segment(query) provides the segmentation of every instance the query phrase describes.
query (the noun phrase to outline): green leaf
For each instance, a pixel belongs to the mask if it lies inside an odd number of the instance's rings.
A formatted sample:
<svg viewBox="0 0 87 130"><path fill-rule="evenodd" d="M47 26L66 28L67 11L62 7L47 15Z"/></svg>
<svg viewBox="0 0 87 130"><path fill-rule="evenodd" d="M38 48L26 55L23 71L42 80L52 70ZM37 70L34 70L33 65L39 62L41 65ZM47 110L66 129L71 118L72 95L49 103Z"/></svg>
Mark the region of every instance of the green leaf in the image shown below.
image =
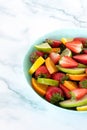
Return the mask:
<svg viewBox="0 0 87 130"><path fill-rule="evenodd" d="M84 81L80 81L80 86L83 88L87 88L87 80L82 80Z"/></svg>
<svg viewBox="0 0 87 130"><path fill-rule="evenodd" d="M59 102L59 101L63 101L64 99L63 95L62 97L60 93L55 93L57 94L53 94L50 101L52 104L55 104Z"/></svg>

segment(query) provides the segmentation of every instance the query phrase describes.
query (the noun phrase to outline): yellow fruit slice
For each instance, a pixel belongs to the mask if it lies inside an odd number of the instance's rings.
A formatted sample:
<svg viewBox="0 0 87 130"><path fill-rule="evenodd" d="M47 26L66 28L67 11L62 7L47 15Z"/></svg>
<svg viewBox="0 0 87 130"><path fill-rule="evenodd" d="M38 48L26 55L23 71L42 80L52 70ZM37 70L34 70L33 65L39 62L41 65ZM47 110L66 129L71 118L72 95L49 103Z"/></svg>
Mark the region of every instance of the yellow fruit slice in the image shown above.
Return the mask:
<svg viewBox="0 0 87 130"><path fill-rule="evenodd" d="M58 71L58 70L56 66L53 62L49 56L45 61L46 66L50 74L54 74L53 73Z"/></svg>
<svg viewBox="0 0 87 130"><path fill-rule="evenodd" d="M69 81L65 80L63 85L70 90L74 90L75 89L78 87L76 83L77 82Z"/></svg>
<svg viewBox="0 0 87 130"><path fill-rule="evenodd" d="M39 83L33 78L31 80L32 86L36 92L42 96L44 96L46 93L46 91L48 87L48 85L44 85Z"/></svg>
<svg viewBox="0 0 87 130"><path fill-rule="evenodd" d="M63 38L60 40L65 46L66 42L68 42L74 40L71 38Z"/></svg>
<svg viewBox="0 0 87 130"><path fill-rule="evenodd" d="M76 107L77 111L87 111L87 105L84 106Z"/></svg>
<svg viewBox="0 0 87 130"><path fill-rule="evenodd" d="M67 74L71 80L77 81L81 81L83 78L87 77L87 74L81 74L77 75Z"/></svg>
<svg viewBox="0 0 87 130"><path fill-rule="evenodd" d="M44 58L40 56L34 63L29 70L29 73L32 74L45 62Z"/></svg>

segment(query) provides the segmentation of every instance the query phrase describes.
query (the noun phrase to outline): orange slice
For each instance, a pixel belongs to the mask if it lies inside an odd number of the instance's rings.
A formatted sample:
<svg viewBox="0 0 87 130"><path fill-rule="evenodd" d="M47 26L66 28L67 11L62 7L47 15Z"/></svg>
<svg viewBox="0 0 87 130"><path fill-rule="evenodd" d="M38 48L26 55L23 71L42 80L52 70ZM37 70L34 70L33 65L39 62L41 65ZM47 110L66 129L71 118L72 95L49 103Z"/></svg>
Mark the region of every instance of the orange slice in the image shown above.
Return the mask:
<svg viewBox="0 0 87 130"><path fill-rule="evenodd" d="M32 80L31 78L32 86L36 92L42 96L43 96L47 93L46 92L48 85L45 85L38 83L37 82L33 77Z"/></svg>
<svg viewBox="0 0 87 130"><path fill-rule="evenodd" d="M83 78L87 77L87 74L81 74L77 75L67 74L71 80L77 81L81 81Z"/></svg>
<svg viewBox="0 0 87 130"><path fill-rule="evenodd" d="M76 82L71 81L67 81L65 80L63 85L70 90L73 90L77 88L78 87L76 83Z"/></svg>
<svg viewBox="0 0 87 130"><path fill-rule="evenodd" d="M50 58L49 56L45 61L46 66L50 74L54 74L53 73L58 71L57 67L55 65L51 59Z"/></svg>

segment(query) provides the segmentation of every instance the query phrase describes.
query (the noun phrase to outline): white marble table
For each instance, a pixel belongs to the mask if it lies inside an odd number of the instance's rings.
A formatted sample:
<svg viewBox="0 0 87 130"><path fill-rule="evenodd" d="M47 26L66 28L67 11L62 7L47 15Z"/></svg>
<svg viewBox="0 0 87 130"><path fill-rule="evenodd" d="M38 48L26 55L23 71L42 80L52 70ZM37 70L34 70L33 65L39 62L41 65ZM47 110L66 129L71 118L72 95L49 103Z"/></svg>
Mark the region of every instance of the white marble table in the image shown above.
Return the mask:
<svg viewBox="0 0 87 130"><path fill-rule="evenodd" d="M39 100L39 96L36 100L34 97L34 93L30 91L28 84L24 76L23 69L23 60L26 53L31 43L40 36L44 35L46 33L56 29L56 30L60 28L86 28L87 26L87 1L85 0L30 0L0 0L0 130L87 130L87 119L86 115L77 115L79 116L79 120L78 121L72 113L72 116L68 117L68 115L62 115L64 114L54 112L54 110L49 110L45 104L42 104Z"/></svg>

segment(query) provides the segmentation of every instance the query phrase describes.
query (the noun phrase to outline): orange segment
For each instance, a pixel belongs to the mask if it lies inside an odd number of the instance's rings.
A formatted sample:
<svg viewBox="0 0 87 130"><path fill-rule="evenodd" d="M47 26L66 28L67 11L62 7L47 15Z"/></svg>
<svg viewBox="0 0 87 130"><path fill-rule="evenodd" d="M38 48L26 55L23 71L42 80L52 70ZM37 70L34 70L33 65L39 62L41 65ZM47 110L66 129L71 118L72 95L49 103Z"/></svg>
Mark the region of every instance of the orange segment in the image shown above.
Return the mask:
<svg viewBox="0 0 87 130"><path fill-rule="evenodd" d="M77 88L78 87L76 83L77 82L67 81L65 80L63 85L70 90L73 90Z"/></svg>
<svg viewBox="0 0 87 130"><path fill-rule="evenodd" d="M52 48L50 52L50 53L53 52L60 53L61 49L60 51L60 48Z"/></svg>
<svg viewBox="0 0 87 130"><path fill-rule="evenodd" d="M53 73L58 71L57 67L55 65L51 59L50 58L49 56L45 61L46 66L50 74L54 74Z"/></svg>
<svg viewBox="0 0 87 130"><path fill-rule="evenodd" d="M83 78L87 77L87 74L81 74L77 75L67 74L71 80L78 81L82 80Z"/></svg>
<svg viewBox="0 0 87 130"><path fill-rule="evenodd" d="M32 80L31 78L32 86L36 92L42 96L43 96L47 93L46 92L48 85L45 85L38 83L37 82L33 77Z"/></svg>

